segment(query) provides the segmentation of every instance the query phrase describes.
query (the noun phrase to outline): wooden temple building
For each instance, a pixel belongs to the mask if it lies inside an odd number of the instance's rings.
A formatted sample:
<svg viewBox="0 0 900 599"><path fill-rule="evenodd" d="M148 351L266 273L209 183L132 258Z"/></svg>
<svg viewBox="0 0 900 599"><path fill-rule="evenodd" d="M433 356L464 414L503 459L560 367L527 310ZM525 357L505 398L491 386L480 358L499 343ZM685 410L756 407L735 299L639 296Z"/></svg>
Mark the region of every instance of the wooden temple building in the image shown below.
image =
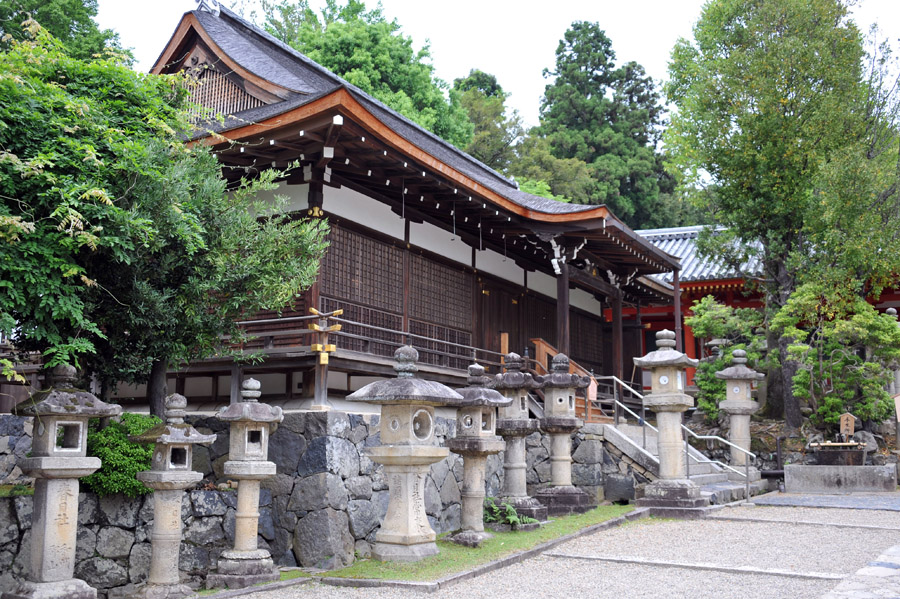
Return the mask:
<svg viewBox="0 0 900 599"><path fill-rule="evenodd" d="M558 351L568 354L582 371L630 378L632 357L643 354L640 330L622 316L626 307L677 304L679 261L630 229L605 206L570 205L525 193L509 180L225 8L215 10L202 3L199 9L186 13L151 71L157 75L187 70L202 83L192 91L194 101L227 117L189 142L208 146L219 157L225 177L234 182L268 168L289 168L278 193L289 197L289 209L299 217L328 219L331 242L316 284L283 311L250 315L243 326L257 338L244 349L262 352L264 359L242 369L262 381L267 401L304 408L317 396L335 401L377 377L393 376L390 357L399 345L410 342L420 351L421 376L453 384L464 384L466 367L475 357L495 373L504 351L529 352L538 367ZM238 380L233 359L207 359L170 373L170 389L184 393L195 407L226 403ZM142 388L122 388L119 397L141 397ZM672 272L670 284L647 276ZM309 320L310 308L330 317Z"/></svg>

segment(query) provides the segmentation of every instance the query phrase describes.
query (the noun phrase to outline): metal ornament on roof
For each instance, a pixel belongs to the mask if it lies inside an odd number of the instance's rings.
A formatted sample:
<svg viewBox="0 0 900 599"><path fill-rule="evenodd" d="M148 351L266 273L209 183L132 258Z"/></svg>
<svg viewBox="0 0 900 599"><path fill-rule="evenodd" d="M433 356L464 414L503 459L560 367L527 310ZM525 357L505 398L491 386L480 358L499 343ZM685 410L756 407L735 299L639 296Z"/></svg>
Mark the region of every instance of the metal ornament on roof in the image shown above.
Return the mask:
<svg viewBox="0 0 900 599"><path fill-rule="evenodd" d="M218 17L220 14L221 7L218 0L196 0L198 5L196 10L210 13Z"/></svg>

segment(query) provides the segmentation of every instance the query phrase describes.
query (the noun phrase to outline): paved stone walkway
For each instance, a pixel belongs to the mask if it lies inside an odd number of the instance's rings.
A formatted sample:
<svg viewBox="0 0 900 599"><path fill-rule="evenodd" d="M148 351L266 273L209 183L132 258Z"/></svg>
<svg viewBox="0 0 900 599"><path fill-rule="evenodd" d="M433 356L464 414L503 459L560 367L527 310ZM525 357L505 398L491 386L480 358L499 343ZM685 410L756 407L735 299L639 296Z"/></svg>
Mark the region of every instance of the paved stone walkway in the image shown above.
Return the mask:
<svg viewBox="0 0 900 599"><path fill-rule="evenodd" d="M808 495L773 492L753 498L752 503L761 506L773 506L826 507L852 509L900 511L900 493L852 493L841 495Z"/></svg>
<svg viewBox="0 0 900 599"><path fill-rule="evenodd" d="M426 595L435 599L528 597L538 599L577 596L600 599L689 598L702 597L756 599L787 597L794 599L858 599L900 597L900 511L859 507L868 499L842 503L842 508L826 507L836 500L820 496L797 507L744 505L724 508L711 518L698 521L642 520L566 542L537 557ZM246 595L247 599L401 599L426 596L421 590L393 588L341 588L314 583Z"/></svg>

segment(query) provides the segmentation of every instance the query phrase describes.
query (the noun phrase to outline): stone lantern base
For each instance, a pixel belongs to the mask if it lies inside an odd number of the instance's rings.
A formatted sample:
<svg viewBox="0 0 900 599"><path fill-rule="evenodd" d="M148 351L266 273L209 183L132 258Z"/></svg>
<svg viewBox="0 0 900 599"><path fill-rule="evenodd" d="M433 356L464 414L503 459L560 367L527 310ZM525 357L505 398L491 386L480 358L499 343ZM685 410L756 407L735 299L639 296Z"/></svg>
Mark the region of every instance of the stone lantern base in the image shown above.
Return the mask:
<svg viewBox="0 0 900 599"><path fill-rule="evenodd" d="M1 599L96 599L98 591L80 579L70 579L62 581L37 583L29 581L22 581L14 591L0 594Z"/></svg>
<svg viewBox="0 0 900 599"><path fill-rule="evenodd" d="M574 486L545 487L535 494L535 499L545 506L549 516L563 516L578 513L584 513L596 507L595 503L588 494Z"/></svg>
<svg viewBox="0 0 900 599"><path fill-rule="evenodd" d="M455 534L446 538L447 541L468 547L475 548L480 547L483 542L488 539L493 538L493 535L484 531L463 530Z"/></svg>
<svg viewBox="0 0 900 599"><path fill-rule="evenodd" d="M134 593L130 597L134 599L195 599L199 596L189 586L182 584L151 584L147 583L137 587Z"/></svg>
<svg viewBox="0 0 900 599"><path fill-rule="evenodd" d="M206 579L206 588L226 588L230 589L245 588L259 583L279 581L280 573L270 556L269 552L263 549L258 549L254 551L240 551L228 550L223 552L218 561L216 573L210 573Z"/></svg>
<svg viewBox="0 0 900 599"><path fill-rule="evenodd" d="M636 506L650 508L650 513L655 516L688 519L705 517L710 510L709 499L701 496L700 489L692 480L666 480L660 479L646 486L644 497L636 501Z"/></svg>
<svg viewBox="0 0 900 599"><path fill-rule="evenodd" d="M516 510L517 514L535 519L539 522L545 522L548 518L548 512L547 507L536 499L529 497L501 497L501 501L511 504Z"/></svg>

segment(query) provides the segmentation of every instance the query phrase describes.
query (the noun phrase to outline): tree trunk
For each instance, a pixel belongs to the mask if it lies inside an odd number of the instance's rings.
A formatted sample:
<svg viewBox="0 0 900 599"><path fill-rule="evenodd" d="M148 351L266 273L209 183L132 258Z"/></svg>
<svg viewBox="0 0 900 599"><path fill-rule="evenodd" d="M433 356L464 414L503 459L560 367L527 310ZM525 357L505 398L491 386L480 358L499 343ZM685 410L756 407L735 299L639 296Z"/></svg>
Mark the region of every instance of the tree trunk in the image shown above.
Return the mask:
<svg viewBox="0 0 900 599"><path fill-rule="evenodd" d="M781 337L778 342L779 357L781 361L782 367L783 387L782 392L785 422L785 434L789 436L795 436L801 426L802 420L799 403L799 399L794 396L792 383L799 366L796 360L790 359L787 349L793 340L786 337Z"/></svg>
<svg viewBox="0 0 900 599"><path fill-rule="evenodd" d="M798 363L790 358L787 349L792 340L781 336L781 331L776 331L778 357L781 365L781 392L782 404L785 421L785 431L788 436L795 436L799 430L802 420L798 398L793 395L793 379L799 367ZM788 269L784 260L774 262L771 269L775 274L775 286L771 291L768 299L770 304L767 308L772 316L787 303L795 287L795 277Z"/></svg>
<svg viewBox="0 0 900 599"><path fill-rule="evenodd" d="M164 358L153 361L147 385L147 401L148 399L151 414L165 420L165 401L167 394L167 360Z"/></svg>
<svg viewBox="0 0 900 599"><path fill-rule="evenodd" d="M781 365L777 364L769 367L767 371L766 406L766 415L771 418L782 418L784 415L784 399L783 394L784 380ZM770 329L766 330L766 340L768 351L771 355L778 355L780 361L780 352L775 348L778 348L779 335Z"/></svg>

